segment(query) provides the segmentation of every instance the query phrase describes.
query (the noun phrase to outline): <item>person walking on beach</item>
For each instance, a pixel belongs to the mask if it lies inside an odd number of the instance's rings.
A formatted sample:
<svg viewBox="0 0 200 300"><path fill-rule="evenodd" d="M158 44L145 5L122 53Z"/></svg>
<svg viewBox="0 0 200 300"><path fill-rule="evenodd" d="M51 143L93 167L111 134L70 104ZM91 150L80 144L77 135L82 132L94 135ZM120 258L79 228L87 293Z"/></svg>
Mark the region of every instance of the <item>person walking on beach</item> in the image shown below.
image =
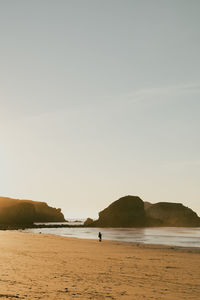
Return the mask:
<svg viewBox="0 0 200 300"><path fill-rule="evenodd" d="M102 240L102 233L100 231L98 235L99 241L100 243Z"/></svg>

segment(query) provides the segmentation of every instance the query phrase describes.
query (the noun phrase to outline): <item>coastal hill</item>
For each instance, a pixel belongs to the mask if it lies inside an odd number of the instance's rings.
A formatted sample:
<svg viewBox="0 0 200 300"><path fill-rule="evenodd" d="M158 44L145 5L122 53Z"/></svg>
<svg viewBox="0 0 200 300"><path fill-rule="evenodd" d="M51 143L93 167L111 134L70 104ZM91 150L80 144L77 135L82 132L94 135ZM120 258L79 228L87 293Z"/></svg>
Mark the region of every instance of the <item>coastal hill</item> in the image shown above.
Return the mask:
<svg viewBox="0 0 200 300"><path fill-rule="evenodd" d="M85 226L94 227L148 227L163 226L186 227L196 227L200 226L200 219L196 213L189 208L179 203L160 202L155 204L152 204L148 202L143 202L143 200L136 196L129 196L131 195L120 198L111 204L106 208L100 212L98 220L93 221L89 217L84 224Z"/></svg>
<svg viewBox="0 0 200 300"><path fill-rule="evenodd" d="M31 224L35 222L65 222L64 214L63 216L60 208L57 209L49 206L44 202L40 202L28 200L23 200L15 199L4 197L0 197L0 224Z"/></svg>
<svg viewBox="0 0 200 300"><path fill-rule="evenodd" d="M180 203L158 202L160 203L145 205L145 210L147 218L149 218L149 225L151 225L151 222L155 220L160 223L161 226L184 227L196 227L200 226L200 219L196 213L191 209L187 207Z"/></svg>
<svg viewBox="0 0 200 300"><path fill-rule="evenodd" d="M93 225L101 227L130 227L145 226L146 218L144 208L144 202L138 197L136 197L126 196L114 202L102 211L99 214L99 218L98 220L93 222L92 225Z"/></svg>

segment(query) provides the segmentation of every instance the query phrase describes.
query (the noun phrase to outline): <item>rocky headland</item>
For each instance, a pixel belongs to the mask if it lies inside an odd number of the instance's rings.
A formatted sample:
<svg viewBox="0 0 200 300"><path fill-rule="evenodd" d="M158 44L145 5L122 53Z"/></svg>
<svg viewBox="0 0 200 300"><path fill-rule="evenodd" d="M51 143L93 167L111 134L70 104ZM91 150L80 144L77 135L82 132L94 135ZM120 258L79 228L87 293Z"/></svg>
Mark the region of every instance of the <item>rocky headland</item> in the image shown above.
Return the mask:
<svg viewBox="0 0 200 300"><path fill-rule="evenodd" d="M131 195L120 198L112 203L106 208L100 212L98 220L87 219L84 225L90 227L154 227L158 226L173 227L200 227L200 219L196 213L191 209L187 207L180 203L161 202L154 204L148 202L144 202L143 200L136 196L129 196Z"/></svg>
<svg viewBox="0 0 200 300"><path fill-rule="evenodd" d="M54 208L46 204L48 203L28 200L22 200L4 197L0 197L0 223L1 227L4 225L20 225L24 224L29 225L33 224L35 222L65 222L64 214L63 216L60 208Z"/></svg>

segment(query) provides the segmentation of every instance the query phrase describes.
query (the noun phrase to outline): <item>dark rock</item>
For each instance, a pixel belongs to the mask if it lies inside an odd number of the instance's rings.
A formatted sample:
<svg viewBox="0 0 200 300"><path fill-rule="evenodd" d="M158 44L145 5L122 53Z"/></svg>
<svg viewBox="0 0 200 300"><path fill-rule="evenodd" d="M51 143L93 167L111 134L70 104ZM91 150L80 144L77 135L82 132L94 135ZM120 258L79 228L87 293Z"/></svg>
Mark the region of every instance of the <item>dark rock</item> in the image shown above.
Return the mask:
<svg viewBox="0 0 200 300"><path fill-rule="evenodd" d="M146 222L146 218L144 208L144 203L139 197L135 196L125 196L114 202L102 211L99 214L99 219L93 222L90 226L101 227L138 227L145 226Z"/></svg>
<svg viewBox="0 0 200 300"><path fill-rule="evenodd" d="M189 227L193 227L200 226L200 219L196 213L191 209L187 207L180 203L159 202L159 203L147 205L145 210L147 218L152 221L147 225L151 225L151 223L158 224L160 223L160 226Z"/></svg>
<svg viewBox="0 0 200 300"><path fill-rule="evenodd" d="M14 203L12 204L14 205L1 207L0 212L0 223L7 224L31 224L34 222L35 216L35 208L32 204L28 203L23 203L17 202L19 203Z"/></svg>
<svg viewBox="0 0 200 300"><path fill-rule="evenodd" d="M84 226L88 226L94 222L94 220L90 218L86 218L88 219L84 222Z"/></svg>
<svg viewBox="0 0 200 300"><path fill-rule="evenodd" d="M3 197L0 197L0 224L12 224L10 225L17 224L31 224L35 222L66 222L63 215L61 209L57 209L49 206L46 203L28 200L22 200Z"/></svg>
<svg viewBox="0 0 200 300"><path fill-rule="evenodd" d="M139 197L135 196L125 196L114 202L102 211L99 214L99 219L93 222L92 219L87 219L83 226L96 227L156 227L160 226L183 227L200 227L200 219L196 213L189 208L179 203L160 202L155 204L151 204L150 202L143 202Z"/></svg>
<svg viewBox="0 0 200 300"><path fill-rule="evenodd" d="M60 208L54 208L47 205L47 203L43 202L31 201L33 204L35 208L36 214L35 222L65 222L65 219L63 214L62 213Z"/></svg>

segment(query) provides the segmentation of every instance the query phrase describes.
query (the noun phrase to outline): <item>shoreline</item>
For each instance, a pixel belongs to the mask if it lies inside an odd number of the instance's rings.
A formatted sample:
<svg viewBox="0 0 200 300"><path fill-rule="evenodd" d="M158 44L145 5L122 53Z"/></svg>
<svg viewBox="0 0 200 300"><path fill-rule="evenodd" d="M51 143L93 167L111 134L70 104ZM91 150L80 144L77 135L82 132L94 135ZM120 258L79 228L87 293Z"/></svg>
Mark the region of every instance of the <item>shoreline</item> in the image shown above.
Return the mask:
<svg viewBox="0 0 200 300"><path fill-rule="evenodd" d="M147 229L139 228L102 228L74 227L72 228L42 228L19 230L20 231L31 233L53 234L58 236L71 237L96 240L98 235L99 231L101 231L103 235L103 241L108 240L112 241L125 242L129 242L137 244L152 245L162 245L172 247L195 248L197 249L200 248L200 228L170 228L172 227L165 228L161 227L155 228L145 228Z"/></svg>
<svg viewBox="0 0 200 300"><path fill-rule="evenodd" d="M157 244L149 243L137 242L123 241L113 240L103 239L101 243L107 243L111 242L116 243L119 245L129 244L134 246L137 247L149 249L165 249L170 250L187 252L188 251L190 253L200 253L200 247L182 246L171 245L163 244ZM90 238L72 237L61 235L56 234L52 233L53 234L49 233L48 234L39 232L29 232L19 231L17 230L16 232L27 234L39 235L48 236L52 237L50 236L60 237L65 239L74 240L74 239L86 241L94 241L98 242L98 239L92 238ZM13 231L11 230L10 230L11 232Z"/></svg>

